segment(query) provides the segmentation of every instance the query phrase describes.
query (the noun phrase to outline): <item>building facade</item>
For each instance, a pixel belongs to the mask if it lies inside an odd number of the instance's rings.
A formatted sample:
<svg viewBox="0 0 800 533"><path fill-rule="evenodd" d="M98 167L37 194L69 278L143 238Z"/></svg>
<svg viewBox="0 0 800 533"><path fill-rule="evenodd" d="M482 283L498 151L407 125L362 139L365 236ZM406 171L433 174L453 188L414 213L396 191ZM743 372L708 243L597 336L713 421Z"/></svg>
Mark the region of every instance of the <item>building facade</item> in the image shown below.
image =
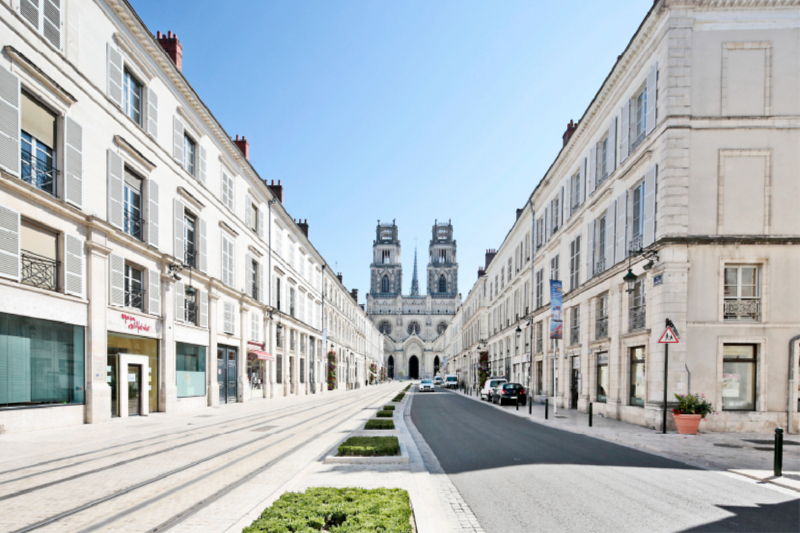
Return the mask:
<svg viewBox="0 0 800 533"><path fill-rule="evenodd" d="M383 349L384 363L389 379L432 377L441 371L445 362L443 334L448 327L460 301L458 282L457 244L453 236L453 224L436 221L432 228L432 236L429 246L427 293L422 296L419 291L416 250L410 295L402 295L402 278L401 247L397 226L394 221L390 224L378 222L373 249L373 262L370 266L371 274L371 289L367 296L367 314L383 336Z"/></svg>
<svg viewBox="0 0 800 533"><path fill-rule="evenodd" d="M181 73L183 49L176 35L152 35L124 0L6 1L1 2L3 47L0 59L0 175L0 429L11 431L106 421L115 417L184 410L324 390L323 281L328 265L308 239L308 223L294 221L283 206L283 185L264 182L250 163L246 138L230 138ZM349 346L356 357L380 363L370 322L362 319L359 332L373 343L353 342ZM341 308L356 317L360 309L354 304Z"/></svg>
<svg viewBox="0 0 800 533"><path fill-rule="evenodd" d="M760 431L778 426L798 429L798 342L800 331L800 286L793 271L800 262L800 212L794 207L800 196L797 114L800 110L799 2L717 2L709 0L657 0L578 123L569 125L561 151L516 217L508 235L470 293L487 291L479 320L488 333L476 345L462 339L456 357L467 361L476 352L487 350L492 371L528 385L539 402L547 397L562 408L586 410L591 401L596 414L660 429L663 410L675 404L674 394L703 393L717 411L700 427L713 431ZM550 279L559 280L563 285L562 340L551 340ZM677 327L680 343L671 346L665 376L665 348L658 342L669 319Z"/></svg>

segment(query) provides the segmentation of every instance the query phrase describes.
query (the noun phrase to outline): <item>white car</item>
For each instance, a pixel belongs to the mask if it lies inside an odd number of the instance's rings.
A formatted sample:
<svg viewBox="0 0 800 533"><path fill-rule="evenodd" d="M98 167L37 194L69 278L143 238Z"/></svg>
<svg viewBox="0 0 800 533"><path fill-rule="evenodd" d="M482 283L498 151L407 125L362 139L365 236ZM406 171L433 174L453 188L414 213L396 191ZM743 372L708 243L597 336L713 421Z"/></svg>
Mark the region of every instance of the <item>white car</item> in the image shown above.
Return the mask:
<svg viewBox="0 0 800 533"><path fill-rule="evenodd" d="M433 380L435 386L441 386L442 384L442 377L438 375Z"/></svg>
<svg viewBox="0 0 800 533"><path fill-rule="evenodd" d="M419 392L434 392L434 385L432 381L428 379L424 379L426 380L422 380L419 386Z"/></svg>
<svg viewBox="0 0 800 533"><path fill-rule="evenodd" d="M500 377L491 377L486 380L482 389L481 388L480 396L481 400L492 401L492 390L496 387L501 384L507 383L507 379Z"/></svg>
<svg viewBox="0 0 800 533"><path fill-rule="evenodd" d="M445 378L444 383L446 388L451 389L457 389L458 387L458 379L456 375L449 374L451 375L446 375Z"/></svg>

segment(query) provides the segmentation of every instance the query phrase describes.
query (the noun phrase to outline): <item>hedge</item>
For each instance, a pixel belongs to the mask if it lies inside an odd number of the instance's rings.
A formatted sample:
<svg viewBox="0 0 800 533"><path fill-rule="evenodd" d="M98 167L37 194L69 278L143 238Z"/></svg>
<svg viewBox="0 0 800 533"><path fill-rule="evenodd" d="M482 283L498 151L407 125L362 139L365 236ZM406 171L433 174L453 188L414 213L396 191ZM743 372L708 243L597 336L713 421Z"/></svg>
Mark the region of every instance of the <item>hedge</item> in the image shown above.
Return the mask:
<svg viewBox="0 0 800 533"><path fill-rule="evenodd" d="M394 402L400 402L403 400L404 394L405 393L399 393L399 394L395 396L392 400Z"/></svg>
<svg viewBox="0 0 800 533"><path fill-rule="evenodd" d="M407 491L400 489L373 489L316 487L307 489L304 493L286 492L268 508L248 527L241 533L314 533L324 531L343 533L364 533L385 532L412 533L410 500Z"/></svg>
<svg viewBox="0 0 800 533"><path fill-rule="evenodd" d="M385 405L383 408L383 410L387 410L391 411L395 410L395 406L393 405Z"/></svg>
<svg viewBox="0 0 800 533"><path fill-rule="evenodd" d="M400 454L400 450L398 438L393 436L383 436L381 437L351 437L338 447L338 456L392 456Z"/></svg>
<svg viewBox="0 0 800 533"><path fill-rule="evenodd" d="M380 418L389 418L393 417L393 411L383 410L379 411L378 411L376 416Z"/></svg>
<svg viewBox="0 0 800 533"><path fill-rule="evenodd" d="M364 430L394 430L395 428L393 420L379 419L372 419L367 421Z"/></svg>

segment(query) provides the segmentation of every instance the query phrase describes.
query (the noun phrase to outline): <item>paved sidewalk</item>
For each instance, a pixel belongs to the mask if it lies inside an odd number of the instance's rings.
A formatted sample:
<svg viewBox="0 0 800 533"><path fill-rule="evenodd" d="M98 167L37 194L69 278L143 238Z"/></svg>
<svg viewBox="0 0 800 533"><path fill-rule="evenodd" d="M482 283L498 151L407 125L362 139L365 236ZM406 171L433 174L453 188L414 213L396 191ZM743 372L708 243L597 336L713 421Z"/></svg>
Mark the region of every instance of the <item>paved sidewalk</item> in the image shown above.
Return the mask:
<svg viewBox="0 0 800 533"><path fill-rule="evenodd" d="M483 402L494 407L528 419L535 423L590 436L641 449L706 469L729 471L765 482L771 483L800 492L800 435L784 435L783 478L773 477L773 451L774 433L726 433L708 432L692 436L669 432L665 435L658 431L597 415L593 416L593 427L588 427L588 414L576 410L559 408L557 415L550 405L549 418L545 420L545 404L533 403L532 414L528 415L528 405L520 406L518 412L514 406L499 406ZM464 395L461 391L455 393L480 403L479 398L473 395Z"/></svg>

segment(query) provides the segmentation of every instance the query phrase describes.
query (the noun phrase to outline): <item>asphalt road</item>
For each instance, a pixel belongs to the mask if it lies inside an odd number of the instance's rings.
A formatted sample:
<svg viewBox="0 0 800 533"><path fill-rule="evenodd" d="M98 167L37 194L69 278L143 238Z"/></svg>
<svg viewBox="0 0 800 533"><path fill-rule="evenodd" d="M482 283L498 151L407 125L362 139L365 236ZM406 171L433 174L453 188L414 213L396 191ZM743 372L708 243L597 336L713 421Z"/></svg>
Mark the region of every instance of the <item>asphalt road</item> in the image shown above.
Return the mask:
<svg viewBox="0 0 800 533"><path fill-rule="evenodd" d="M735 474L703 470L659 456L605 441L552 428L523 419L488 405L439 388L435 393L415 394L410 417L434 452L443 468L473 511L486 533L572 532L799 532L800 526L800 494L770 485L761 485Z"/></svg>

